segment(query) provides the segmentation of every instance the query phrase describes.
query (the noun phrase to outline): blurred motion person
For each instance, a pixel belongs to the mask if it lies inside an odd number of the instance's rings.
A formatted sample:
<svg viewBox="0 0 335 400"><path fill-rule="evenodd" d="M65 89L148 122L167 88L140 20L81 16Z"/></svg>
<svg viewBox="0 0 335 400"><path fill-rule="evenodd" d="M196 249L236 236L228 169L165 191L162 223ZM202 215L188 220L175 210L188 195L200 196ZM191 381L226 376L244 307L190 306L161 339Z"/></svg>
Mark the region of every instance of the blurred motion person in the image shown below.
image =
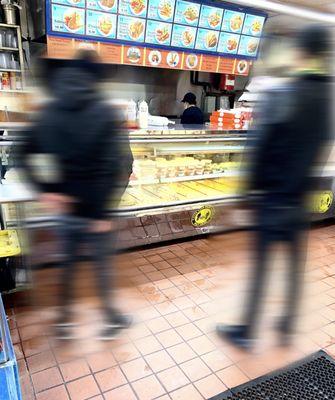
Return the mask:
<svg viewBox="0 0 335 400"><path fill-rule="evenodd" d="M297 72L289 84L274 87L269 91L264 99L262 114L260 118L256 141L251 164L250 190L255 193L256 239L256 256L251 285L250 293L245 305L245 313L240 326L217 325L218 334L235 345L247 349L252 348L258 325L262 300L269 264L272 260L269 251L272 244L279 241L286 243L288 258L287 292L284 313L277 327L280 333L283 344L288 344L294 329L302 283L301 280L305 262L306 251L304 240L304 231L307 226L307 215L305 211L306 196L309 190L312 169L321 154L321 150L330 136L331 102L332 96L331 79L326 73L327 60L330 50L330 35L327 29L319 26L309 26L299 33L297 38L296 59L299 63Z"/></svg>
<svg viewBox="0 0 335 400"><path fill-rule="evenodd" d="M96 54L90 50L81 50L74 60L45 60L47 67L47 76L53 101L47 104L40 113L33 127L28 133L21 152L21 161L29 180L37 187L41 204L62 215L65 259L61 281L61 314L56 325L56 336L60 339L68 339L73 337L73 325L70 310L75 272L79 249L82 243L89 243L94 265L94 270L103 307L106 326L101 336L102 340L112 338L122 328L129 327L130 317L121 314L111 305L110 290L111 274L114 268L109 257L115 241L115 225L107 216L107 207L110 203L111 197L117 203L126 187L131 173L133 160L127 135L120 131L122 123L119 115L114 108L105 102L97 86L103 73Z"/></svg>
<svg viewBox="0 0 335 400"><path fill-rule="evenodd" d="M185 95L182 101L184 104L185 109L181 117L181 124L186 125L204 124L204 118L203 114L201 110L196 104L197 104L196 97L194 93L188 92L190 93L185 94Z"/></svg>

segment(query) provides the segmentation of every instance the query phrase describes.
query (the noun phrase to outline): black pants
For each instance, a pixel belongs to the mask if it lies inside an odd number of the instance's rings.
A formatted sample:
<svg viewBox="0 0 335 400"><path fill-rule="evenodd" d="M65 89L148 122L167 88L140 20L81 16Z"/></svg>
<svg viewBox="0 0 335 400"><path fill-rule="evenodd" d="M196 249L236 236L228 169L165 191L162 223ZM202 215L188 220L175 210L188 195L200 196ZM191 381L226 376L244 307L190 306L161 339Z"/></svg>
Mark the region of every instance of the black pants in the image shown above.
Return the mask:
<svg viewBox="0 0 335 400"><path fill-rule="evenodd" d="M268 275L269 264L271 263L270 252L272 244L279 242L283 242L286 246L287 254L287 273L286 296L283 317L280 326L286 333L291 333L294 327L298 310L299 300L301 293L302 279L306 258L305 229L294 229L286 232L284 236L280 239L271 232L261 229L256 232L256 254L255 263L252 274L250 292L247 299L246 309L243 324L247 326L249 336L253 337L258 324L263 298L264 291Z"/></svg>
<svg viewBox="0 0 335 400"><path fill-rule="evenodd" d="M61 278L61 285L60 298L62 309L61 322L68 322L71 316L69 311L72 298L72 293L76 276L76 267L81 258L80 250L84 244L89 246L89 254L93 264L93 269L102 305L106 320L112 317L113 311L111 304L111 290L112 273L115 270L111 264L110 256L114 247L114 240L113 233L109 232L105 233L92 233L88 232L90 220L73 217L65 217L61 229L62 233L63 253L64 251L65 260Z"/></svg>

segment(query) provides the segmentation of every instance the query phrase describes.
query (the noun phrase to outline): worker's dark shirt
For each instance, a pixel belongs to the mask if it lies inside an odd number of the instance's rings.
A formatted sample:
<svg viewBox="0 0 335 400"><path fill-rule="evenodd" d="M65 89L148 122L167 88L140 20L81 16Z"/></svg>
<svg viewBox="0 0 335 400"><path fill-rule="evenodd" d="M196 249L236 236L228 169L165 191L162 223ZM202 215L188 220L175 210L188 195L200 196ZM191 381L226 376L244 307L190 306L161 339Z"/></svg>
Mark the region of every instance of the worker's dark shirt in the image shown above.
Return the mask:
<svg viewBox="0 0 335 400"><path fill-rule="evenodd" d="M184 111L181 117L181 124L187 125L198 124L203 124L204 122L204 118L201 109L195 106L191 106Z"/></svg>

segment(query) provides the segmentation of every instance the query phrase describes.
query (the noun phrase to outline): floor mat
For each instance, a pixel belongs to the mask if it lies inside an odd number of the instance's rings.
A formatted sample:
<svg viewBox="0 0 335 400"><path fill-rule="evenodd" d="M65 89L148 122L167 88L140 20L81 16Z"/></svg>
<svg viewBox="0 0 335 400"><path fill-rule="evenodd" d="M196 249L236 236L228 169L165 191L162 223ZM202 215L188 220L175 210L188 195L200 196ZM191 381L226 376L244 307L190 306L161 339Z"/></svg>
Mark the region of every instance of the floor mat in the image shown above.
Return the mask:
<svg viewBox="0 0 335 400"><path fill-rule="evenodd" d="M335 362L327 353L320 351L286 368L266 375L244 384L214 397L210 400L335 400Z"/></svg>

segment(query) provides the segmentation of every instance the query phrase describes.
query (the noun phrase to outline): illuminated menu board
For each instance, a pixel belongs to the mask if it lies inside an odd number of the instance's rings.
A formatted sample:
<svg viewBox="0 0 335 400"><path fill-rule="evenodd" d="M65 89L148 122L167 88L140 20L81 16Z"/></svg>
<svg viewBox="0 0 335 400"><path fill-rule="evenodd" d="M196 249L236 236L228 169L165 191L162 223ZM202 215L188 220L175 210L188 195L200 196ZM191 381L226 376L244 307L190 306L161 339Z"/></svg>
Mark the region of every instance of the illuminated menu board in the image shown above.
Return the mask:
<svg viewBox="0 0 335 400"><path fill-rule="evenodd" d="M266 18L265 14L254 10L238 8L224 3L210 2L206 3L184 0L47 0L47 29L48 35L86 39L130 45L136 43L142 46L191 51L195 53L221 54L253 59L257 57L261 38Z"/></svg>

